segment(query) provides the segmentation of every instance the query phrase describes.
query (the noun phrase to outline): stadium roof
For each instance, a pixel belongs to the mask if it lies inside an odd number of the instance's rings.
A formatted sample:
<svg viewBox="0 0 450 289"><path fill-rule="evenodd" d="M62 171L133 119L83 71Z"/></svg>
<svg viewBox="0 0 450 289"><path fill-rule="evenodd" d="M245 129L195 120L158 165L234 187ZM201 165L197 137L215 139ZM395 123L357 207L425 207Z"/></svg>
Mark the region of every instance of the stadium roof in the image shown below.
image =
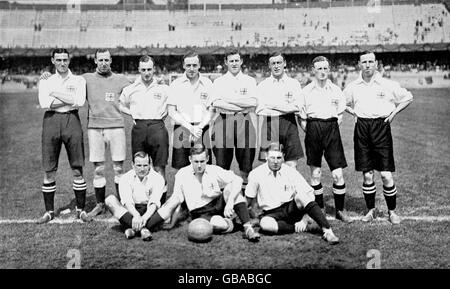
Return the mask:
<svg viewBox="0 0 450 289"><path fill-rule="evenodd" d="M450 51L450 43L435 43L431 44L428 43L424 44L376 45L329 46L279 47L240 47L239 50L244 55L268 55L275 51L279 51L286 55L293 54L325 54L348 53L359 53L366 50L371 50L378 53L387 52L441 51ZM112 55L119 56L134 56L146 54L153 55L162 55L166 56L175 55L183 55L190 51L195 51L202 55L212 54L215 55L224 55L230 47L196 47L174 48L153 48L149 47L129 48L118 47L109 49ZM47 56L51 54L52 48L33 49L33 48L0 48L0 57L24 57ZM68 48L70 52L73 56L86 56L95 54L96 48Z"/></svg>

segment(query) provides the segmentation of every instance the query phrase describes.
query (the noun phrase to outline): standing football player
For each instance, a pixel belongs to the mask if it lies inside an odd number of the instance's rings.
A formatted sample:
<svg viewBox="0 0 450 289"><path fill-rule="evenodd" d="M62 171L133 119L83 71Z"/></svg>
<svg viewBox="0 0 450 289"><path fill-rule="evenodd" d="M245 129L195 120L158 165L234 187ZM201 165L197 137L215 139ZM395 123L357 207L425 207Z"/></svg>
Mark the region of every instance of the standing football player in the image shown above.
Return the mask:
<svg viewBox="0 0 450 289"><path fill-rule="evenodd" d="M199 55L194 52L190 52L183 57L183 66L185 73L180 77L171 83L168 102L168 113L175 122L174 128L172 158L172 167L177 170L190 164L189 159L190 149L195 142L202 142L209 150L209 155L211 152L211 146L209 134L209 125L215 113L212 108L207 108L208 101L211 96L212 87L212 83L210 79L201 75L199 71L201 64ZM211 164L211 158L208 163Z"/></svg>
<svg viewBox="0 0 450 289"><path fill-rule="evenodd" d="M139 68L140 75L135 82L124 89L120 97L120 110L124 113L132 116L134 123L131 134L132 153L134 154L139 151L144 151L151 157L154 170L160 174L166 181L165 172L168 158L169 142L169 138L167 129L165 125L164 120L168 113L167 107L168 91L168 86L164 84L159 84L154 77L155 67L155 63L152 57L144 54L139 60ZM164 203L166 196L167 186L165 186L162 202Z"/></svg>
<svg viewBox="0 0 450 289"><path fill-rule="evenodd" d="M288 76L285 72L286 62L284 57L280 52L275 52L269 56L269 67L271 71L271 76L261 82L258 86L258 105L256 109L257 116L260 116L260 123L262 123L260 139L261 138L260 152L259 159L265 161L268 147L271 142L280 142L285 147L285 163L295 168L297 166L298 160L304 156L298 132L298 128L295 115L299 113L299 109L298 105L301 88L300 82Z"/></svg>
<svg viewBox="0 0 450 289"><path fill-rule="evenodd" d="M256 87L256 79L242 73L241 69L243 61L238 50L232 48L225 56L225 61L228 71L226 74L216 79L213 84L213 94L208 104L220 112L214 123L212 139L213 150L216 160L216 164L229 171L233 158L234 153L240 169L240 174L243 179L243 188L244 190L247 182L248 173L251 171L256 151L256 128L257 119L254 111L257 105Z"/></svg>
<svg viewBox="0 0 450 289"><path fill-rule="evenodd" d="M311 175L311 186L314 188L315 200L324 211L323 190L321 179L322 174L321 165L323 155L328 164L333 178L333 192L335 204L335 212L336 218L345 222L351 222L351 220L344 212L344 205L346 188L342 170L347 166L339 129L343 114L346 108L346 99L341 89L329 80L330 66L328 59L322 56L318 56L313 59L312 64L312 70L314 77L311 83L305 86L302 91L299 106L301 107L300 118L301 127L305 132L305 147L307 158L307 163L310 167Z"/></svg>
<svg viewBox="0 0 450 289"><path fill-rule="evenodd" d="M121 74L116 74L111 71L112 58L108 49L100 49L96 51L94 60L97 67L95 72L91 73L87 73L82 76L86 79L87 89L88 113L88 123L87 128L89 144L89 159L94 165L94 177L93 182L97 204L91 212L89 212L89 216L93 217L105 212L106 179L105 176L105 148L109 146L111 158L113 162L114 180L116 191L116 195L119 196L119 180L123 173L123 164L126 157L126 142L124 126L124 119L119 108L119 98L123 88L130 84L130 80L125 76Z"/></svg>
<svg viewBox="0 0 450 289"><path fill-rule="evenodd" d="M62 144L64 144L72 171L73 177L73 188L76 199L76 206L77 218L86 222L91 220L84 211L86 195L86 183L83 177L84 153L83 133L78 113L78 108L84 105L86 97L86 83L83 77L79 76L73 75L69 68L70 60L69 52L65 49L54 49L51 55L51 61L57 72L45 80L41 80L39 84L39 101L41 108L46 109L43 120L42 139L42 155L43 167L45 172L42 190L46 211L44 215L36 221L41 224L51 221L55 217L54 210L54 197L56 189L56 175L58 167L58 162Z"/></svg>
<svg viewBox="0 0 450 289"><path fill-rule="evenodd" d="M379 171L383 184L383 191L388 210L389 219L392 224L399 224L402 219L395 213L396 205L396 195L397 191L392 174L395 170L391 124L397 114L408 106L413 101L413 95L394 81L383 78L377 70L378 63L375 54L370 51L365 51L360 55L359 62L361 73L359 78L349 84L344 90L347 100L347 111L355 117L354 138L355 170L363 173L363 192L368 212L361 220L369 222L376 218L375 200L376 188L374 181L374 170Z"/></svg>

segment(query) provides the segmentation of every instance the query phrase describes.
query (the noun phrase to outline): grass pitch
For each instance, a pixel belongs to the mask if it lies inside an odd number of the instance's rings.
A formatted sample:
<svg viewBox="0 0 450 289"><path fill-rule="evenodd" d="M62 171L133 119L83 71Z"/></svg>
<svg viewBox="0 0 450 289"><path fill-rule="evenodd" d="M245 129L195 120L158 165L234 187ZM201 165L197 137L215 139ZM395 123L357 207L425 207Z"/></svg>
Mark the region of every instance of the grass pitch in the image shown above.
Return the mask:
<svg viewBox="0 0 450 289"><path fill-rule="evenodd" d="M271 269L286 268L365 268L370 260L367 251L374 249L380 251L380 268L450 268L450 254L448 248L450 242L449 221L434 222L406 220L398 227L384 221L367 224L360 222L344 225L336 220L331 222L333 229L342 241L339 245L330 246L317 235L308 233L277 236L263 236L259 243L254 244L242 239L242 231L226 235L214 235L213 240L205 244L190 243L186 238L187 227L186 223L170 231L155 232L153 242L145 243L138 238L126 241L117 223L104 222L36 225L32 224L0 223L0 268L66 268L71 259L70 250L78 250L81 268L234 268ZM408 108L397 116L392 125L397 172L394 176L398 190L398 213L402 216L448 216L450 211L448 170L450 166L450 114L449 89L411 90L416 99ZM43 110L38 108L36 90L13 93L0 93L0 220L12 219L20 220L40 217L43 212L42 194L40 190L43 174L41 166L41 138ZM353 119L346 113L341 129L344 146L349 167L344 170L347 187L346 207L351 216L361 216L365 211L365 205L361 189L361 174L354 172L353 149ZM72 178L64 148L60 157L55 200L55 209L74 208L74 196L71 186ZM323 162L323 182L328 213L333 215L334 202L331 193L332 178L328 169ZM88 185L88 210L96 204L92 185L93 167L88 161L87 155L84 175ZM387 215L380 178L377 174L377 206ZM108 162L107 191L114 191L112 165ZM305 178L309 179L309 171L303 158L298 168ZM173 185L173 171L169 166L167 171L170 193ZM130 149L131 121L127 118L126 127L128 145ZM79 112L85 132L86 126L86 106ZM131 168L130 156L125 165L125 171ZM60 218L70 219L75 217L73 212ZM301 131L300 136L303 144L304 135ZM85 134L86 150L87 154L87 135ZM235 161L232 168L237 172Z"/></svg>

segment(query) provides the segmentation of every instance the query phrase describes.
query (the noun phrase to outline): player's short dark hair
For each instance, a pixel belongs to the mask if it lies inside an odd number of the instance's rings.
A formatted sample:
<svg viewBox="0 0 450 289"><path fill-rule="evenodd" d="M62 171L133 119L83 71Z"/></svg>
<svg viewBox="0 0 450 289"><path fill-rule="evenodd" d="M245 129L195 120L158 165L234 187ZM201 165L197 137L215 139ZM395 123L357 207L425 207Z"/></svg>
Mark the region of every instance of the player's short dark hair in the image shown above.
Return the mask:
<svg viewBox="0 0 450 289"><path fill-rule="evenodd" d="M133 158L133 164L135 163L135 159L138 158L144 158L148 157L149 161L150 164L151 162L151 158L146 152L142 151L137 151L139 152L134 153Z"/></svg>
<svg viewBox="0 0 450 289"><path fill-rule="evenodd" d="M225 55L224 60L227 61L228 57L232 55L236 55L236 54L240 56L242 59L242 56L240 52L237 48L230 48L230 49L226 51Z"/></svg>
<svg viewBox="0 0 450 289"><path fill-rule="evenodd" d="M148 55L142 55L139 60L139 62L147 63L146 62L152 61L153 64L155 64L155 62L153 58L154 57L152 57Z"/></svg>
<svg viewBox="0 0 450 289"><path fill-rule="evenodd" d="M184 54L183 58L183 62L184 64L184 60L187 58L190 58L197 57L199 61L200 64L201 62L201 61L200 57L198 53L194 51L190 51L188 52L185 54Z"/></svg>
<svg viewBox="0 0 450 289"><path fill-rule="evenodd" d="M330 61L324 56L319 56L315 57L312 61L312 66L314 66L314 64L318 62L327 61L329 65L331 65Z"/></svg>
<svg viewBox="0 0 450 289"><path fill-rule="evenodd" d="M365 50L359 54L359 58L360 60L361 56L368 54L374 54L376 60L376 56L375 53L371 50Z"/></svg>
<svg viewBox="0 0 450 289"><path fill-rule="evenodd" d="M67 49L63 48L56 48L52 50L51 57L54 58L54 56L56 53L61 54L61 53L65 53L70 57L69 51Z"/></svg>
<svg viewBox="0 0 450 289"><path fill-rule="evenodd" d="M285 58L283 54L279 51L274 51L276 52L271 53L268 58L270 61L270 58L280 56L284 59L282 60L285 61Z"/></svg>
<svg viewBox="0 0 450 289"><path fill-rule="evenodd" d="M197 155L201 154L205 152L206 156L209 156L208 150L207 149L203 144L199 143L197 144L195 144L190 150L190 156Z"/></svg>
<svg viewBox="0 0 450 289"><path fill-rule="evenodd" d="M97 58L98 53L104 53L109 52L110 54L111 55L110 51L108 50L110 49L100 48L96 50L95 54L95 58Z"/></svg>
<svg viewBox="0 0 450 289"><path fill-rule="evenodd" d="M267 152L274 151L280 152L284 154L284 147L281 143L277 142L274 142L270 143L268 147Z"/></svg>

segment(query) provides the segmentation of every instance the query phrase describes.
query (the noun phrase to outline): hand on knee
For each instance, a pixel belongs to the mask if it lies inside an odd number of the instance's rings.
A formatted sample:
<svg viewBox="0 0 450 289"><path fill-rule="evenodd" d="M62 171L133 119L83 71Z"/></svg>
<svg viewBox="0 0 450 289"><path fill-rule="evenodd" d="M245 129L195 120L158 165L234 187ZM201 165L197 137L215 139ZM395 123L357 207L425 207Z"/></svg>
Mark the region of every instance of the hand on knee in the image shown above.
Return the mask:
<svg viewBox="0 0 450 289"><path fill-rule="evenodd" d="M263 217L260 221L260 228L264 231L273 233L277 233L278 231L278 225L275 219L271 217Z"/></svg>

